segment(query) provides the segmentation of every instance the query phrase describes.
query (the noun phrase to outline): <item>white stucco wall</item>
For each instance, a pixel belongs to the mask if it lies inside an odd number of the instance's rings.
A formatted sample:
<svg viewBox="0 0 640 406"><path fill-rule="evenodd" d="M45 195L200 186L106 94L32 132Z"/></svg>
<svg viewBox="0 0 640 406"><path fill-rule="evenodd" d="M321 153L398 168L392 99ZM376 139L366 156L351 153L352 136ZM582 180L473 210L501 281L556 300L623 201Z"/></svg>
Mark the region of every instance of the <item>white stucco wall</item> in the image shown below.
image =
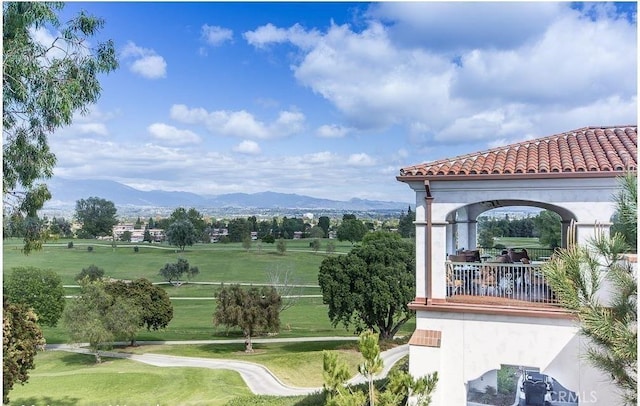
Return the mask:
<svg viewBox="0 0 640 406"><path fill-rule="evenodd" d="M416 377L438 370L439 380L434 398L433 406L463 406L467 404L467 383L494 369L500 369L501 365L514 365L539 368L541 372L552 376L568 389L578 393L581 404L609 406L619 404L612 385L606 377L582 360L581 354L585 351L574 322L570 320L462 313L418 311L416 329L437 330L442 331L441 348L410 346L410 373Z"/></svg>

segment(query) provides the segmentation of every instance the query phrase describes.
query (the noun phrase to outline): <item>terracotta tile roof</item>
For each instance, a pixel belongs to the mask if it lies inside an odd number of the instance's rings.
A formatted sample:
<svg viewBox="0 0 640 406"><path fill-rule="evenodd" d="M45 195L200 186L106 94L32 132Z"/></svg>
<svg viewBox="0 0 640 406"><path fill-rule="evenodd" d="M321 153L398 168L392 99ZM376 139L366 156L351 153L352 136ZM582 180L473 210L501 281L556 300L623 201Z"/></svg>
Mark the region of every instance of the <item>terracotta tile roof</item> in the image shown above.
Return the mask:
<svg viewBox="0 0 640 406"><path fill-rule="evenodd" d="M587 174L597 173L601 176L616 176L626 169L637 170L637 125L631 126L601 127L588 127L551 136L526 141L484 151L402 168L398 180L405 180L412 177L428 178L446 176L484 177L525 176L537 175L546 177L565 176L582 173Z"/></svg>

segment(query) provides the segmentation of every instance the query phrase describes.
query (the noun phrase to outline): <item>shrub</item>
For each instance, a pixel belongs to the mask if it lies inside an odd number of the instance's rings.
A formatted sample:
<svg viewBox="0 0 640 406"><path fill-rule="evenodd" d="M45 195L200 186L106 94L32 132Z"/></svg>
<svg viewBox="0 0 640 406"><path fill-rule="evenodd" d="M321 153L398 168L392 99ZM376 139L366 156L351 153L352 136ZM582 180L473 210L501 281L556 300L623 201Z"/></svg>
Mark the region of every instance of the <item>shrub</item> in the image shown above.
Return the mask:
<svg viewBox="0 0 640 406"><path fill-rule="evenodd" d="M265 243L271 243L271 244L275 242L275 239L273 235L267 235L263 237L262 240Z"/></svg>
<svg viewBox="0 0 640 406"><path fill-rule="evenodd" d="M88 252L92 252L93 250L93 246L87 246L87 250Z"/></svg>
<svg viewBox="0 0 640 406"><path fill-rule="evenodd" d="M67 245L68 250L69 249L73 248L74 245L72 241L69 241Z"/></svg>
<svg viewBox="0 0 640 406"><path fill-rule="evenodd" d="M91 281L100 280L104 275L104 269L98 267L92 264L87 268L83 268L82 270L75 278L76 281L80 281L86 277Z"/></svg>
<svg viewBox="0 0 640 406"><path fill-rule="evenodd" d="M135 253L139 252L139 248L138 246L134 246L133 249Z"/></svg>
<svg viewBox="0 0 640 406"><path fill-rule="evenodd" d="M504 244L498 243L494 245L494 248L497 249L506 249L506 246Z"/></svg>

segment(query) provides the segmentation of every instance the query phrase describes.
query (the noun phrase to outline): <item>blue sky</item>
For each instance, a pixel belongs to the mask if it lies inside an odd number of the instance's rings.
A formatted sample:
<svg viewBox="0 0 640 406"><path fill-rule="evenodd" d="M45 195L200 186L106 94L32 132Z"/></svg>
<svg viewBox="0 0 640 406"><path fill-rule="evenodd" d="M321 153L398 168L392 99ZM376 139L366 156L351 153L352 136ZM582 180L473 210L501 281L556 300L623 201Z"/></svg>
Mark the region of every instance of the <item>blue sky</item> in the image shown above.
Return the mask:
<svg viewBox="0 0 640 406"><path fill-rule="evenodd" d="M54 175L67 178L114 180L142 190L179 190L212 195L228 193L274 191L341 200L353 198L414 202L412 190L395 179L402 167L594 125L625 125L637 123L637 36L636 3L395 3L224 3L83 2L66 4L62 21L82 9L106 20L99 39L114 39L120 60L120 69L102 78L103 95L87 116L78 116L71 126L60 130L49 138L58 162ZM55 32L33 32L42 39Z"/></svg>

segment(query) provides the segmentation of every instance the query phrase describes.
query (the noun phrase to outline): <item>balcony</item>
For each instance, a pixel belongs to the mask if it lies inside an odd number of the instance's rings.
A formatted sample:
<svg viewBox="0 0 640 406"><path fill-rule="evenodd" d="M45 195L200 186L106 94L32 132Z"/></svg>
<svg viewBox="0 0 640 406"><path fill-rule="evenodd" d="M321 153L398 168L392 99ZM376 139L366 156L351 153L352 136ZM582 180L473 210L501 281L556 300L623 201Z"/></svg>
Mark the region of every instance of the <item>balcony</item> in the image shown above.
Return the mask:
<svg viewBox="0 0 640 406"><path fill-rule="evenodd" d="M557 304L557 300L553 292L548 286L541 268L541 263L526 264L516 263L494 263L446 262L447 287L446 298L447 302L458 303L507 305L529 307L552 306Z"/></svg>

